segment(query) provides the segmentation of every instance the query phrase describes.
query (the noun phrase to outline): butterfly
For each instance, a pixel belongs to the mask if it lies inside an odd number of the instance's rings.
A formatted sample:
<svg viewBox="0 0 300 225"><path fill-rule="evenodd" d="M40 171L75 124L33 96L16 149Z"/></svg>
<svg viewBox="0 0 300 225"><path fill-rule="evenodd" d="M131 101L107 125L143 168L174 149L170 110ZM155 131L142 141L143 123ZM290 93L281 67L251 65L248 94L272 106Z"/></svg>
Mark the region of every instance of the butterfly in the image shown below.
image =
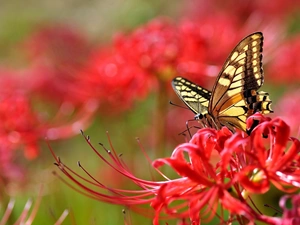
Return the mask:
<svg viewBox="0 0 300 225"><path fill-rule="evenodd" d="M172 87L181 100L196 114L195 119L199 121L203 127L211 127L219 130L223 126L228 127L234 133L236 128L246 132L249 134L253 128L247 130L246 125L246 121L248 117L257 112L261 112L263 114L272 113L271 104L272 103L267 92L257 91L263 84L264 80L264 76L262 66L263 36L262 32L256 32L246 37L238 43L225 62L214 84L212 92L182 77L177 77L172 80Z"/></svg>

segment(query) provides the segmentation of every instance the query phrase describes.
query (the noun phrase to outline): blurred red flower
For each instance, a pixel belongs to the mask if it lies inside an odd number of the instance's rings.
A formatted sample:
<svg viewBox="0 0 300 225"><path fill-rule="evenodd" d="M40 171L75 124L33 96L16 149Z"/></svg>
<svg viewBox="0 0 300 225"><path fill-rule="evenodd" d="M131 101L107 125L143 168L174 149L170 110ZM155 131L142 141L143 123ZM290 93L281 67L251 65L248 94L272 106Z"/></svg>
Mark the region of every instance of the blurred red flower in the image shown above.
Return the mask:
<svg viewBox="0 0 300 225"><path fill-rule="evenodd" d="M0 179L1 184L5 189L8 184L16 183L21 184L26 180L26 171L20 162L18 155L21 155L15 151L18 150L23 150L24 154L27 159L33 159L37 157L39 153L38 143L40 139L45 137L46 130L45 129L45 123L40 114L35 112L29 99L26 91L23 87L24 83L21 76L17 76L16 72L8 69L1 68L0 71L0 147L0 168L1 172Z"/></svg>
<svg viewBox="0 0 300 225"><path fill-rule="evenodd" d="M28 159L32 159L37 157L39 153L39 141L43 139L47 136L50 140L67 138L78 133L80 129L88 125L97 107L97 102L90 100L86 100L81 106L81 108L75 111L74 106L65 102L62 103L56 112L50 113L49 106L53 102L42 99L36 99L37 96L33 94L33 91L28 81L28 71L6 69L2 68L0 70L0 118L1 122L0 127L0 139L3 144L1 153L5 154L5 150L12 153L6 153L8 154L15 155L14 150L23 148L25 157Z"/></svg>
<svg viewBox="0 0 300 225"><path fill-rule="evenodd" d="M86 57L90 50L89 45L86 39L81 32L72 27L66 25L56 24L55 25L39 26L24 42L24 47L30 58L34 62L38 61L46 63L46 64L59 67L71 64L75 66L82 64L80 62L84 61Z"/></svg>
<svg viewBox="0 0 300 225"><path fill-rule="evenodd" d="M200 85L207 84L208 78L217 76L223 64L233 48L244 35L248 34L250 31L242 28L237 20L225 14L216 14L218 15L205 17L200 20L190 20L186 19L176 24L165 18L157 18L140 27L128 34L119 34L116 38L113 44L114 50L118 56L123 58L125 63L134 64L139 67L150 75L154 75L157 79L165 81L179 75L192 79Z"/></svg>
<svg viewBox="0 0 300 225"><path fill-rule="evenodd" d="M213 77L213 79L217 76L223 64L233 48L238 42L240 37L234 34L238 28L236 22L227 16L215 16L213 17L206 18L199 21L185 20L178 25L180 40L180 49L175 67L177 69L176 74L189 78L200 85L207 84L208 77Z"/></svg>
<svg viewBox="0 0 300 225"><path fill-rule="evenodd" d="M125 56L125 59L130 60L134 62L142 68L157 76L163 74L163 72L173 68L173 63L176 59L179 53L178 44L179 40L178 33L175 26L169 21L165 19L156 19L149 22L143 26L136 29L135 31L128 35L120 34L117 37L114 44L116 51Z"/></svg>
<svg viewBox="0 0 300 225"><path fill-rule="evenodd" d="M219 207L223 209L218 217L221 223L246 221L250 222L261 221L270 224L276 224L275 219L257 212L254 201L250 198L252 194L261 194L269 191L271 183L285 194L297 191L300 186L300 162L299 158L300 140L289 137L289 127L285 122L278 118L271 120L257 114L248 120L260 119L260 123L252 132L250 137L241 132L233 134L224 126L220 131L208 128L200 129L188 143L183 143L175 149L170 157L155 160L151 165L166 179L162 181L149 181L138 178L129 170L116 153L112 145L110 150L103 147L108 154L109 160L93 147L88 137L85 138L96 154L114 170L128 178L140 188L139 190L126 190L109 187L99 182L79 164L82 169L86 172L91 179L87 179L76 173L60 161L51 149L59 169L75 184L74 189L92 198L115 204L125 205L143 214L151 215L140 205L150 205L154 210L153 224L159 224L159 220L163 219L177 218L181 220L189 219L191 224L198 224L209 221L217 215ZM178 178L171 179L157 169L166 164L177 173ZM229 214L228 219L223 214L226 210Z"/></svg>
<svg viewBox="0 0 300 225"><path fill-rule="evenodd" d="M87 96L82 96L82 85L79 78L82 70L86 68L87 61L91 53L91 47L86 37L79 31L69 26L56 24L56 25L39 26L34 33L23 42L23 46L30 59L28 68L22 72L22 81L27 84L21 88L28 93L31 101L35 101L40 105L39 112L44 115L47 124L44 134L46 133L47 137L51 139L58 139L67 138L78 133L80 129L88 126L93 118L98 107L98 100L95 98L87 98Z"/></svg>
<svg viewBox="0 0 300 225"><path fill-rule="evenodd" d="M300 57L300 35L296 35L291 38L280 44L274 53L273 58L267 68L267 73L271 77L273 82L281 84L285 83L290 84L300 81L300 66L298 60Z"/></svg>
<svg viewBox="0 0 300 225"><path fill-rule="evenodd" d="M38 149L37 144L39 139L45 136L45 129L44 122L39 114L35 113L33 109L27 94L23 89L16 90L12 88L19 85L11 80L13 79L6 80L2 78L0 86L0 118L1 122L0 131L0 138L7 141L9 147L8 147L7 151L21 147L23 147L27 158L35 158L38 153Z"/></svg>
<svg viewBox="0 0 300 225"><path fill-rule="evenodd" d="M236 19L242 23L244 23L250 20L256 19L258 24L263 21L266 22L283 20L287 20L288 17L293 15L293 13L297 13L297 9L299 9L300 5L299 1L295 0L286 1L282 0L278 0L270 5L268 0L230 0L225 2L221 0L214 0L210 1L200 0L190 0L186 5L186 15L200 18L208 15L217 14L227 14Z"/></svg>
<svg viewBox="0 0 300 225"><path fill-rule="evenodd" d="M279 116L280 117L290 126L292 135L298 137L299 137L300 133L300 123L299 125L300 117L300 110L299 106L300 98L300 89L295 89L297 90L286 92L281 98L276 105L275 111L275 115Z"/></svg>
<svg viewBox="0 0 300 225"><path fill-rule="evenodd" d="M211 76L216 77L230 50L236 44L239 37L233 35L237 29L237 23L227 16L221 17L213 17L202 20L200 24L190 20L185 20L177 24L173 24L168 20L164 18L158 18L151 21L127 35L121 34L115 39L114 46L117 52L124 57L127 62L133 62L151 75L153 75L159 80L168 81L175 76L182 75L188 78L192 78L197 82L202 85L207 83L207 77Z"/></svg>
<svg viewBox="0 0 300 225"><path fill-rule="evenodd" d="M130 109L135 101L135 100L144 98L148 94L151 89L155 88L155 86L146 72L126 58L122 55L116 53L109 49L104 49L100 48L99 50L95 50L89 59L89 63L86 68L82 70L80 75L78 78L78 83L80 83L80 95L83 99L95 99L99 100L101 113L105 112L110 114Z"/></svg>
<svg viewBox="0 0 300 225"><path fill-rule="evenodd" d="M23 45L25 51L29 57L29 65L27 76L27 84L35 94L45 97L50 100L59 104L66 102L72 103L73 105L82 104L82 100L77 89L80 88L80 84L76 82L77 80L78 73L85 65L89 56L91 49L90 43L88 41L80 31L65 25L50 25L46 26L38 27L35 32L24 41Z"/></svg>

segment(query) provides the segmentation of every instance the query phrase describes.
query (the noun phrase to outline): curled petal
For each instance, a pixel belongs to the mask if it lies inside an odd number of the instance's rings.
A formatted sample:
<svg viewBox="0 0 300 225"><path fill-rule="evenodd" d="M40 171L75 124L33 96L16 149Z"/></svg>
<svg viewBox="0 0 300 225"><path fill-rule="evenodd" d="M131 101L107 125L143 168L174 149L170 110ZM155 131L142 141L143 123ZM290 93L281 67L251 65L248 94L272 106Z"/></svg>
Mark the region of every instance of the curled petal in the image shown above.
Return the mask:
<svg viewBox="0 0 300 225"><path fill-rule="evenodd" d="M248 166L242 169L238 175L238 179L240 184L248 191L252 192L253 193L264 193L268 191L270 187L270 183L267 175L264 170L258 170L258 168L253 165L252 166ZM256 174L252 173L255 171L260 171Z"/></svg>

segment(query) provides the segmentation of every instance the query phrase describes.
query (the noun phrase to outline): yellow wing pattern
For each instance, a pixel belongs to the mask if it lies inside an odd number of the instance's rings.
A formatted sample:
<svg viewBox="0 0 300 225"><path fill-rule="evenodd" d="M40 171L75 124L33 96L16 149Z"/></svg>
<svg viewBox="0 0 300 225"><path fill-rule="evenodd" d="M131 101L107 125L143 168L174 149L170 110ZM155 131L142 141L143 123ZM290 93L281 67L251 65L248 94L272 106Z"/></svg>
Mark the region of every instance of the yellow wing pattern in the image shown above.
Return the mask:
<svg viewBox="0 0 300 225"><path fill-rule="evenodd" d="M243 39L233 50L225 62L218 76L211 92L183 78L178 77L173 80L172 85L176 93L191 110L195 113L197 118L201 118L202 122L205 126L212 127L219 129L223 126L227 126L232 132L236 128L246 131L246 119L257 111L265 114L273 112L270 107L271 103L268 93L256 91L262 86L264 80L262 64L263 36L261 32L257 32L250 35Z"/></svg>
<svg viewBox="0 0 300 225"><path fill-rule="evenodd" d="M198 114L196 116L200 114L204 115L204 114L208 113L208 109L209 101L211 97L211 92L205 89L182 77L175 77L172 82L172 86L179 98L181 98L184 103L196 114Z"/></svg>

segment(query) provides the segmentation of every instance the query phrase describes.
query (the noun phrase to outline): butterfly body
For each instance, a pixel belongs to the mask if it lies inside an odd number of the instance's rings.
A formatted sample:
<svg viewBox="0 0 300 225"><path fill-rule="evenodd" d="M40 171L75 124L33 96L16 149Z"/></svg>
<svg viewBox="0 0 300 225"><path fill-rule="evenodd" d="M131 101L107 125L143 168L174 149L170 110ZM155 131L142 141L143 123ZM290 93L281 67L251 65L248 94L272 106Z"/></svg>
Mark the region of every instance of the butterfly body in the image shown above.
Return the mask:
<svg viewBox="0 0 300 225"><path fill-rule="evenodd" d="M258 32L250 35L243 39L233 50L225 62L219 74L211 92L182 77L173 78L172 85L176 93L191 110L196 114L195 118L205 127L212 127L219 130L222 126L227 126L230 130L234 132L236 128L246 131L246 119L251 115L257 112L264 114L272 112L270 105L271 103L268 93L256 91L262 86L264 79L262 65L262 55L263 37L262 33Z"/></svg>

